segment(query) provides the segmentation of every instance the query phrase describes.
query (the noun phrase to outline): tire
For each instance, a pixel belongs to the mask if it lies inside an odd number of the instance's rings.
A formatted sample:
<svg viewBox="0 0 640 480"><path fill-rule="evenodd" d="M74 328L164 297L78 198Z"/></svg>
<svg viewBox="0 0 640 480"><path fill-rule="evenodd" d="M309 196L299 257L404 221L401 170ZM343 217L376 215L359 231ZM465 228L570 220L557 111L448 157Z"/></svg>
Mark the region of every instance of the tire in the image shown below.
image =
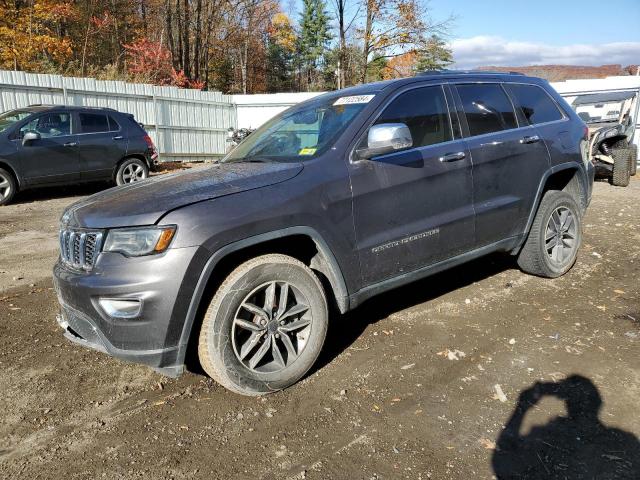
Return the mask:
<svg viewBox="0 0 640 480"><path fill-rule="evenodd" d="M630 176L635 176L637 171L638 153L638 146L634 144L630 146Z"/></svg>
<svg viewBox="0 0 640 480"><path fill-rule="evenodd" d="M149 175L149 169L145 161L135 158L129 158L122 162L118 168L116 174L116 183L118 186L133 183L146 179Z"/></svg>
<svg viewBox="0 0 640 480"><path fill-rule="evenodd" d="M283 389L299 381L316 361L325 340L328 324L328 306L321 282L307 266L293 258L278 254L269 254L252 259L237 267L224 281L214 296L205 314L198 342L198 355L204 371L213 379L231 391L245 395L262 395ZM286 297L282 296L285 285L288 293ZM286 307L279 308L282 298ZM292 314L294 307L300 311Z"/></svg>
<svg viewBox="0 0 640 480"><path fill-rule="evenodd" d="M17 183L12 173L4 169L0 168L0 206L5 205L11 202L17 191Z"/></svg>
<svg viewBox="0 0 640 480"><path fill-rule="evenodd" d="M541 277L554 278L561 276L571 269L575 262L582 238L582 219L580 207L572 195L562 191L550 190L545 193L540 204L526 241L517 259L518 265L524 272ZM558 240L557 230L553 225L557 225L561 222L567 222L568 218L563 214L568 211L573 219L567 226L569 228L565 232L563 223L561 240ZM557 261L559 252L561 260Z"/></svg>
<svg viewBox="0 0 640 480"><path fill-rule="evenodd" d="M612 156L614 160L612 176L612 185L625 187L628 186L630 179L630 163L629 159L630 155L630 148L617 148L612 150Z"/></svg>

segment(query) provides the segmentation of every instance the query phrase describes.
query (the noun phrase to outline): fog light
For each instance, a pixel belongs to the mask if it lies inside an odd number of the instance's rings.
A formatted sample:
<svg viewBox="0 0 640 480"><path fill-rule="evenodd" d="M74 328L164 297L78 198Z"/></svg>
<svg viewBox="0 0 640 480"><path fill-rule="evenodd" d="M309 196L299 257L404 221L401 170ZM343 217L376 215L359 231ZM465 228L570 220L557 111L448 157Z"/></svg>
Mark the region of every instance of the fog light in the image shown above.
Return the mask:
<svg viewBox="0 0 640 480"><path fill-rule="evenodd" d="M140 299L124 298L100 298L99 303L103 310L110 316L116 318L134 318L138 316L142 309L142 302Z"/></svg>

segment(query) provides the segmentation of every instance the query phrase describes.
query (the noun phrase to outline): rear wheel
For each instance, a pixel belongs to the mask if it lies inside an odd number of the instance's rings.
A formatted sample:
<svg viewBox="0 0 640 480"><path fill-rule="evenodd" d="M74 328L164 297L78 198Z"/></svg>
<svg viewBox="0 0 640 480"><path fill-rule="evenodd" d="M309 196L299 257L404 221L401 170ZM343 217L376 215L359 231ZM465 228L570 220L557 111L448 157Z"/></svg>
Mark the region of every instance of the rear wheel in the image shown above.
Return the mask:
<svg viewBox="0 0 640 480"><path fill-rule="evenodd" d="M545 193L542 200L527 239L518 257L518 264L523 271L535 275L550 278L559 277L568 271L575 263L582 238L581 211L573 196L565 192L552 190Z"/></svg>
<svg viewBox="0 0 640 480"><path fill-rule="evenodd" d="M145 162L137 158L130 158L121 163L116 174L116 181L117 185L123 185L136 182L148 178L149 174L148 167Z"/></svg>
<svg viewBox="0 0 640 480"><path fill-rule="evenodd" d="M325 339L328 323L328 310L323 288L318 278L307 266L295 259L284 255L272 254L254 258L239 266L227 277L214 296L205 315L199 338L198 354L202 367L214 380L234 392L246 395L260 395L283 389L295 383L312 367L320 352Z"/></svg>
<svg viewBox="0 0 640 480"><path fill-rule="evenodd" d="M612 175L612 185L625 187L628 186L630 179L630 163L629 159L630 155L630 148L616 148L612 150L612 156L614 161Z"/></svg>
<svg viewBox="0 0 640 480"><path fill-rule="evenodd" d="M0 168L0 205L5 205L9 203L13 198L17 190L17 184L14 177L11 173L4 169Z"/></svg>

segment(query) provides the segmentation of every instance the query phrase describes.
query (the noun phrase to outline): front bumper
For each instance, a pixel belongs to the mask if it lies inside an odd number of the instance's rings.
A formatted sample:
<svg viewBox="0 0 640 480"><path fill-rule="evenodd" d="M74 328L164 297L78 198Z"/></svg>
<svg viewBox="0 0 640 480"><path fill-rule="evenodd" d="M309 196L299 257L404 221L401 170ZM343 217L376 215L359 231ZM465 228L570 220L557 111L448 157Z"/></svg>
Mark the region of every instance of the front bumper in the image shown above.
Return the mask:
<svg viewBox="0 0 640 480"><path fill-rule="evenodd" d="M54 284L61 308L58 323L64 328L66 337L76 343L122 359L148 365L172 376L181 373L184 367L179 360L180 349L187 347L179 344L190 298L189 277L199 247L173 248L160 255L132 258L127 258L117 253L101 253L92 272L84 272L73 270L58 261L54 268ZM142 310L136 318L111 318L99 304L99 298L139 299L142 303Z"/></svg>

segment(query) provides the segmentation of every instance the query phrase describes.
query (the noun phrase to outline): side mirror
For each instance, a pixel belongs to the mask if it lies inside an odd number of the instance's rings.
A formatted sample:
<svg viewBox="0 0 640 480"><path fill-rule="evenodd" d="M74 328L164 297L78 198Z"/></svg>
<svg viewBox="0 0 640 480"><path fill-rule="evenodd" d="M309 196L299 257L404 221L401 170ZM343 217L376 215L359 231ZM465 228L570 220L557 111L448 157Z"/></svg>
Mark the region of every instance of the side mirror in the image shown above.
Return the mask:
<svg viewBox="0 0 640 480"><path fill-rule="evenodd" d="M366 148L361 148L356 151L358 159L369 159L381 155L408 148L413 145L412 135L406 124L399 123L384 124L374 125L369 129Z"/></svg>
<svg viewBox="0 0 640 480"><path fill-rule="evenodd" d="M22 139L22 145L25 146L30 142L32 141L39 140L41 137L39 133L30 131L25 133Z"/></svg>

